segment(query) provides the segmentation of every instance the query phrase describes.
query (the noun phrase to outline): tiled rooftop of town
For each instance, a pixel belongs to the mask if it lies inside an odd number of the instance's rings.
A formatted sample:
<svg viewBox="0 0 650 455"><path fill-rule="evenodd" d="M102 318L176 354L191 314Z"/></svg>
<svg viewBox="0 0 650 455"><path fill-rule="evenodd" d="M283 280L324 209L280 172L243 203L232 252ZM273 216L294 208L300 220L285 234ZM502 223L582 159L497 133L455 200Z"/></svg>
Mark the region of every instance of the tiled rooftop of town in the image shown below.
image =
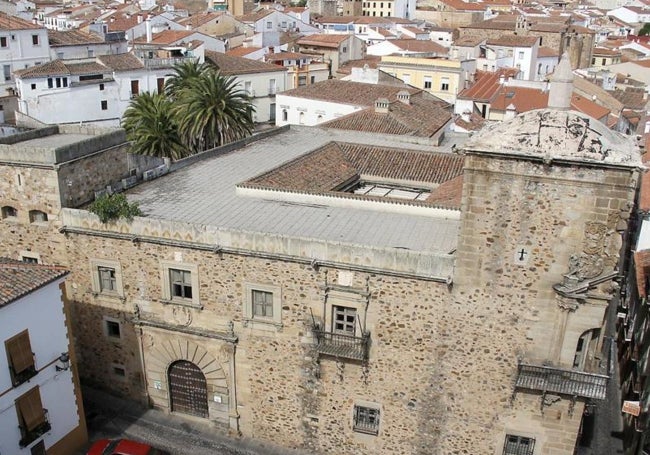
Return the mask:
<svg viewBox="0 0 650 455"><path fill-rule="evenodd" d="M30 264L2 257L0 257L0 307L4 306L53 281L67 274L66 270L60 267L34 264Z"/></svg>

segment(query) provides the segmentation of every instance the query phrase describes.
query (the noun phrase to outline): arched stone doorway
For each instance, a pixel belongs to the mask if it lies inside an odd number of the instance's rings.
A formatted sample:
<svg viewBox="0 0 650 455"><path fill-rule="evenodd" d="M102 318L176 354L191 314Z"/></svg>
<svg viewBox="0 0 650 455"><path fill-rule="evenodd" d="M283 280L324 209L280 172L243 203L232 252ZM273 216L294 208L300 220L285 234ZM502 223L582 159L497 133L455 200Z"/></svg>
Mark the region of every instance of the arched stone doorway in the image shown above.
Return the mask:
<svg viewBox="0 0 650 455"><path fill-rule="evenodd" d="M205 376L199 367L193 363L185 360L174 361L169 367L168 372L168 378L171 410L173 411L205 418L209 417L207 382Z"/></svg>

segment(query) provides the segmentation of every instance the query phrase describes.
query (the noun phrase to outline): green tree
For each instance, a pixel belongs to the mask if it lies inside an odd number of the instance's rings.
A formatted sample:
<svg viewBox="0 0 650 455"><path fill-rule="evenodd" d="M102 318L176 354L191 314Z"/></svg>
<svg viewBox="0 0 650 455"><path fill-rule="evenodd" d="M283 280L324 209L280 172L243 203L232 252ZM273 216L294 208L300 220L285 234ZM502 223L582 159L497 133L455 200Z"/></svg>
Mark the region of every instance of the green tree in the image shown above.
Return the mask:
<svg viewBox="0 0 650 455"><path fill-rule="evenodd" d="M118 194L108 195L106 194L101 196L94 201L89 207L89 211L97 215L102 223L123 218L130 221L136 216L141 216L142 213L137 203L129 203L127 200L125 194Z"/></svg>
<svg viewBox="0 0 650 455"><path fill-rule="evenodd" d="M178 123L178 130L183 141L197 150L204 150L237 140L250 135L254 128L252 117L254 109L246 92L238 88L237 81L234 77L223 76L218 70L209 70L199 76L189 80L187 85L174 95L176 100L173 109L174 115Z"/></svg>
<svg viewBox="0 0 650 455"><path fill-rule="evenodd" d="M650 34L650 23L644 23L643 27L640 30L638 34L640 36L644 36Z"/></svg>
<svg viewBox="0 0 650 455"><path fill-rule="evenodd" d="M176 160L190 154L188 148L183 142L180 137L176 120L172 112L172 102L163 94L144 92L132 100L123 117L122 124L127 133L127 138L131 143L131 153L153 156L166 157Z"/></svg>
<svg viewBox="0 0 650 455"><path fill-rule="evenodd" d="M179 93L190 85L192 81L209 72L213 71L213 67L206 63L198 63L198 60L189 60L189 59L174 66L172 75L165 83L165 92L168 97L175 100Z"/></svg>

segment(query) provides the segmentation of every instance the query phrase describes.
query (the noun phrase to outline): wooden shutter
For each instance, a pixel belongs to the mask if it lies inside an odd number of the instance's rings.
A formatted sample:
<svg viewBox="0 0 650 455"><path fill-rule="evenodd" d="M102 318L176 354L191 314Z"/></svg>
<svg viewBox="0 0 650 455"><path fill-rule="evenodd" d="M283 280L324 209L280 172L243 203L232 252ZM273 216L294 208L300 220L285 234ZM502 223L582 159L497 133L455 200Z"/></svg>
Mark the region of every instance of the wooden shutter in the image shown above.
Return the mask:
<svg viewBox="0 0 650 455"><path fill-rule="evenodd" d="M16 401L16 406L18 410L21 421L24 424L26 431L32 431L40 425L45 422L45 416L41 400L39 388L38 385L20 397Z"/></svg>
<svg viewBox="0 0 650 455"><path fill-rule="evenodd" d="M26 330L11 338L5 342L6 348L12 368L15 374L18 374L26 370L31 367L34 367L34 358L32 352L28 331Z"/></svg>

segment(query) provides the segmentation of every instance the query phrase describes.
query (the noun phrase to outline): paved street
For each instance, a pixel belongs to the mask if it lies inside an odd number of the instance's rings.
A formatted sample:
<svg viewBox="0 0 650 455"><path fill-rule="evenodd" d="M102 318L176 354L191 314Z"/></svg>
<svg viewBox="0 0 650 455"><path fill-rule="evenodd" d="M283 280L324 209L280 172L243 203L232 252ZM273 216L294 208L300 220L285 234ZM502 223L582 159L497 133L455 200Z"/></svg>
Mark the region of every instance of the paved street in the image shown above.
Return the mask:
<svg viewBox="0 0 650 455"><path fill-rule="evenodd" d="M114 438L123 437L147 442L157 447L165 449L174 455L281 455L294 453L285 449L279 450L243 438L239 439L230 438L225 430L221 431L213 426L197 421L193 422L154 410L144 409L137 405L96 390L84 388L83 392L90 442L103 438ZM84 451L77 455L84 455Z"/></svg>

